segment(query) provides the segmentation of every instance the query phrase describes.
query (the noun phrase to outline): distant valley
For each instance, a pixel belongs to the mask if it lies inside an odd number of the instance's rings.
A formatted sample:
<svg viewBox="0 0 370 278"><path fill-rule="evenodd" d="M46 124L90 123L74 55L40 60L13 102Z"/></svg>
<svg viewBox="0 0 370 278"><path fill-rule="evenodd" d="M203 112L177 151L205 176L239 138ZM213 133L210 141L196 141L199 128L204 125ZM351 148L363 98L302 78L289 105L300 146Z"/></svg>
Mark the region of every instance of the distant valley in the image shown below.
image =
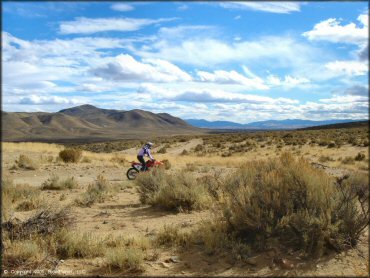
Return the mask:
<svg viewBox="0 0 370 278"><path fill-rule="evenodd" d="M186 122L191 125L197 127L201 128L218 129L229 129L264 130L292 129L306 128L311 127L343 123L347 123L363 121L368 121L365 119L356 120L346 119L316 121L296 119L276 120L270 120L254 122L246 124L242 124L228 121L209 121L201 119L187 119Z"/></svg>
<svg viewBox="0 0 370 278"><path fill-rule="evenodd" d="M227 121L210 121L193 119L183 120L166 113L154 113L147 111L136 109L127 111L110 109L103 109L90 105L86 104L80 106L64 109L54 113L38 112L6 112L2 111L2 141L34 141L57 142L92 142L107 141L125 139L145 139L161 136L201 134L217 131L216 132L239 130L247 131L260 130L296 129L336 124L356 122L361 120L350 120L346 119L340 120L315 121L295 119L262 121L244 124Z"/></svg>

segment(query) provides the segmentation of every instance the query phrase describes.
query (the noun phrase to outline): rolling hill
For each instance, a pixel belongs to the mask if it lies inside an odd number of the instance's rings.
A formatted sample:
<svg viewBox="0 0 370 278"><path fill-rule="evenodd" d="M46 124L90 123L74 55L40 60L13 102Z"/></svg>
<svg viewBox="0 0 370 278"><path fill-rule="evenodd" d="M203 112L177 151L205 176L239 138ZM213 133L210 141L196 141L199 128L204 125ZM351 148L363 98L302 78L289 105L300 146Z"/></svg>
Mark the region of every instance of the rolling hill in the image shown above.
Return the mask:
<svg viewBox="0 0 370 278"><path fill-rule="evenodd" d="M55 113L33 112L35 113L13 112L2 112L2 141L43 141L56 142L79 141L84 142L123 139L150 138L151 136L185 134L197 134L205 132L198 128L192 126L180 119L165 113L156 114L151 112L136 109L128 111L108 109L101 109L91 105L82 105L75 107L64 109Z"/></svg>

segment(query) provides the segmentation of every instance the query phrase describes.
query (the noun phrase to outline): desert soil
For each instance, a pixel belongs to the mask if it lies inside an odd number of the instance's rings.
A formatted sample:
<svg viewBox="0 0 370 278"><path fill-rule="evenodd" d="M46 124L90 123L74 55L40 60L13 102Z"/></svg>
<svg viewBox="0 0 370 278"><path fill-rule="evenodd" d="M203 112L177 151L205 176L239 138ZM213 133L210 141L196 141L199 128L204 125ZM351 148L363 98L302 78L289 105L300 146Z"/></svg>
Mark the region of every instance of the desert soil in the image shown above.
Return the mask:
<svg viewBox="0 0 370 278"><path fill-rule="evenodd" d="M2 166L4 173L10 175L16 184L26 183L35 186L39 186L53 174L57 174L60 178L75 177L80 187L76 189L59 191L42 191L42 195L47 202L67 205L83 192L89 184L95 180L99 174L103 175L112 183L118 184L122 187L117 194L103 203L97 203L87 208L73 207L72 213L76 218L76 224L74 229L84 232L90 232L97 236L114 235L128 235L152 237L165 225L174 225L186 229L193 229L200 221L212 219L212 213L208 211L185 213L170 213L141 204L134 183L127 180L125 174L129 164L122 165L94 157L93 161L88 163L66 164L59 162L40 162L38 170L9 170L21 153L37 161L41 154L57 157L57 153L54 149L49 152L38 149L32 150L3 149L3 161ZM263 253L254 258L248 263L241 263L233 261L227 256L214 258L203 253L201 249L195 247L183 252L173 248L161 248L156 261L146 263L143 276L179 275L183 276L202 275L211 276L215 275L226 276L240 275L245 276L289 275L316 276L367 276L369 273L368 230L355 248L340 254L330 254L318 261L305 262L298 260L295 254L277 254L282 258L286 258L294 263L293 269L284 269L284 266L274 263L275 254L268 252ZM107 274L107 269L102 268L103 262L99 257L95 259L70 259L55 262L55 271L74 271L82 275L101 274ZM184 149L189 150L201 142L200 138L171 147L168 151L167 157L174 160ZM338 176L352 169L341 168L336 165L325 169L328 173ZM22 219L29 216L29 212L16 212L15 217ZM121 152L121 154L135 156L136 150L132 149ZM172 256L178 256L178 262L174 263L167 260ZM66 200L59 200L63 193ZM344 152L357 153L343 149ZM314 162L316 157L312 156Z"/></svg>

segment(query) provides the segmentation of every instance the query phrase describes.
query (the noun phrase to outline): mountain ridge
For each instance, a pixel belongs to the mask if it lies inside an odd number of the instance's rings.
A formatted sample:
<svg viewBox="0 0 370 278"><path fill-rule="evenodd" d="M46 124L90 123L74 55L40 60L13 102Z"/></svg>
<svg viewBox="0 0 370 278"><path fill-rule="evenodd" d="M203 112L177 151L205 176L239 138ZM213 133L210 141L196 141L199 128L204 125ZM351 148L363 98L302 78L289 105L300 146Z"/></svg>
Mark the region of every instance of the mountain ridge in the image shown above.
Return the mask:
<svg viewBox="0 0 370 278"><path fill-rule="evenodd" d="M55 142L72 140L83 141L99 141L120 139L147 138L160 135L172 135L183 134L204 133L204 130L191 126L181 119L166 113L155 113L138 109L126 110L103 109L87 104L84 105L63 109L57 112L8 112L2 111L2 137L3 141L55 141Z"/></svg>
<svg viewBox="0 0 370 278"><path fill-rule="evenodd" d="M361 121L365 121L368 119L361 119L355 120L349 119L345 119L327 120L317 121L298 119L273 120L259 121L253 122L246 124L242 124L229 121L209 121L202 119L185 119L186 122L192 125L200 128L221 129L241 129L245 130L250 129L261 129L265 130L284 129L293 129L326 125L344 123L348 123Z"/></svg>

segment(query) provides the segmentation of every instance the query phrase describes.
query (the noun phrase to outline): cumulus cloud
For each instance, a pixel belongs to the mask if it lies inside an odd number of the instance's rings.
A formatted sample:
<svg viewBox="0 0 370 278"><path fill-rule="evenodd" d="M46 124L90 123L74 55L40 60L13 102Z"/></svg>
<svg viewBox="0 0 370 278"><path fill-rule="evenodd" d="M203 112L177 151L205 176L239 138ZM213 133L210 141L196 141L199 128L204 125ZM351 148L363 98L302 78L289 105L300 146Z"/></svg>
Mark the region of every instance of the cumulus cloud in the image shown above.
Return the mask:
<svg viewBox="0 0 370 278"><path fill-rule="evenodd" d="M303 36L307 37L310 40L319 40L332 42L336 43L343 42L341 43L361 44L365 44L368 40L368 14L361 14L357 19L360 24L350 23L346 25L341 25L340 21L335 18L330 18L326 20L322 21L314 26L313 30L308 31L303 33Z"/></svg>
<svg viewBox="0 0 370 278"><path fill-rule="evenodd" d="M65 21L60 23L60 34L91 34L100 32L113 31L118 31L122 32L135 31L147 26L163 22L171 21L175 19L175 18L146 19L132 18L91 18L79 17L72 21Z"/></svg>
<svg viewBox="0 0 370 278"><path fill-rule="evenodd" d="M334 73L338 75L361 76L367 74L368 70L368 66L367 63L355 61L334 61L336 62L331 62L326 64L325 67Z"/></svg>
<svg viewBox="0 0 370 278"><path fill-rule="evenodd" d="M183 33L180 35L176 35L178 28L166 28L164 32L159 33L156 40L152 44L150 49L136 49L137 54L144 57L155 57L178 63L199 66L213 66L218 64L243 61L246 65L263 59L270 67L295 67L300 68L308 62L313 60L321 54L320 50L298 41L292 37L288 36L268 36L262 37L252 40L245 40L229 42L218 39L207 29L199 29L192 29L187 35L188 29L182 29ZM203 34L201 37L192 33ZM175 36L169 36L172 32ZM200 30L202 32L194 32Z"/></svg>
<svg viewBox="0 0 370 278"><path fill-rule="evenodd" d="M56 96L45 96L32 95L25 97L21 97L17 103L19 104L28 105L46 105L51 104L49 105L60 104L69 104L73 105L82 103L78 99L72 98L68 98Z"/></svg>
<svg viewBox="0 0 370 278"><path fill-rule="evenodd" d="M131 56L127 54L122 54L115 57L112 61L93 69L92 73L98 76L109 80L134 82L172 82L191 81L192 79L190 75L180 69L179 67L164 60L158 59L145 59L141 63Z"/></svg>
<svg viewBox="0 0 370 278"><path fill-rule="evenodd" d="M294 12L299 12L300 10L300 3L296 2L264 2L260 1L262 2L228 2L220 3L220 6L224 8L231 9L249 10L253 10L274 13L281 13L286 14Z"/></svg>
<svg viewBox="0 0 370 278"><path fill-rule="evenodd" d="M270 88L264 84L263 80L257 77L252 78L248 78L242 75L235 71L216 70L212 73L203 71L198 71L197 74L199 77L200 81L205 82L211 82L223 84L238 84L243 85L247 88L244 89L254 89L265 90Z"/></svg>
<svg viewBox="0 0 370 278"><path fill-rule="evenodd" d="M123 3L116 3L112 5L111 4L111 9L117 11L123 12L130 11L134 10L134 7L131 5Z"/></svg>

